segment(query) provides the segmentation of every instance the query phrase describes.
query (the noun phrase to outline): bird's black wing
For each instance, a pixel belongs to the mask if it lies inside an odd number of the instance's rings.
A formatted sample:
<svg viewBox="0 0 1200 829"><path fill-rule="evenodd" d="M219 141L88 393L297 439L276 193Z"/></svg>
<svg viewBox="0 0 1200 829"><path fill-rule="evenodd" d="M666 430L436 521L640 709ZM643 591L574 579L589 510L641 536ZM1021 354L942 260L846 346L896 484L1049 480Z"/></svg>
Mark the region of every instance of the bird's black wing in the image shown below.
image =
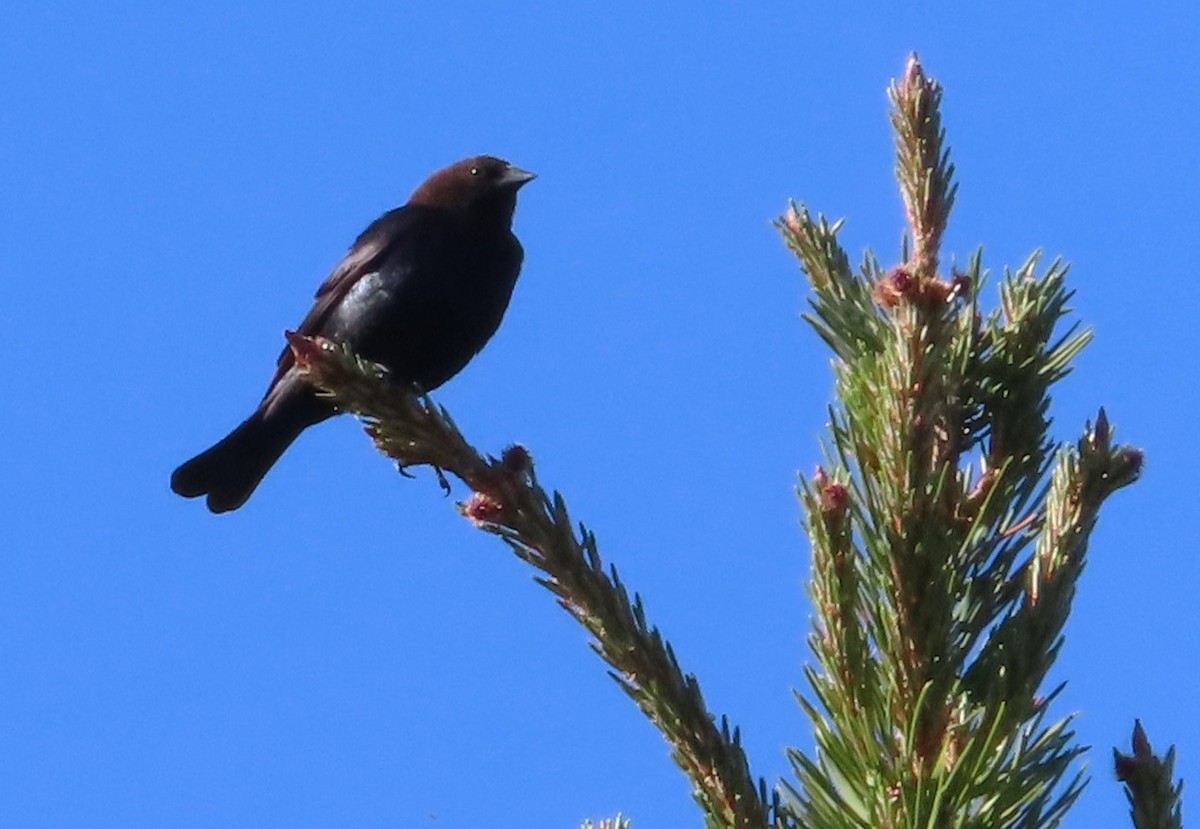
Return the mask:
<svg viewBox="0 0 1200 829"><path fill-rule="evenodd" d="M420 212L407 205L385 213L370 225L360 234L343 259L339 262L320 286L315 295L316 302L297 328L296 332L308 336L320 335L326 320L346 295L362 277L377 270L381 262L412 232ZM285 347L278 358L277 369L264 398L268 397L280 379L294 364L294 356L289 346Z"/></svg>

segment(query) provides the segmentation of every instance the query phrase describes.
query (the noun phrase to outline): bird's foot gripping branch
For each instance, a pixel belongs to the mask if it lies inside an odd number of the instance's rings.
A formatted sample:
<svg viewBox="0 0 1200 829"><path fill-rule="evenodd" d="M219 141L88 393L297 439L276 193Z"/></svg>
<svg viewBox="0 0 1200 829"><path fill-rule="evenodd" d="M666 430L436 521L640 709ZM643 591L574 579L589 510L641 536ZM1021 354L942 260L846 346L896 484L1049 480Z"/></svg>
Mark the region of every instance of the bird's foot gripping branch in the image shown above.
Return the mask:
<svg viewBox="0 0 1200 829"><path fill-rule="evenodd" d="M288 340L298 368L311 384L333 400L339 409L359 416L379 450L396 461L402 469L426 464L461 479L474 493L458 507L478 527L501 538L517 556L538 570L537 582L554 594L559 604L595 637L594 648L611 667L610 675L665 735L675 759L692 780L694 796L707 815L717 817L716 826L744 829L782 825L777 794L768 793L765 781L752 778L738 733L722 718L719 726L706 706L696 677L683 672L660 630L648 623L640 596L630 596L614 568L604 568L594 535L582 525L574 526L561 494L549 494L538 484L530 452L518 445L509 446L498 458L482 454L468 443L444 407L389 378L386 369L329 340L289 333Z"/></svg>
<svg viewBox="0 0 1200 829"><path fill-rule="evenodd" d="M452 472L476 492L493 490L504 476L466 442L443 407L436 406L428 395L418 395L416 386L406 388L391 379L385 367L359 357L343 345L321 337L309 337L289 331L286 336L297 366L311 384L336 403L339 410L359 415L366 424L366 430L383 453L397 461L403 473L408 467L425 465Z"/></svg>

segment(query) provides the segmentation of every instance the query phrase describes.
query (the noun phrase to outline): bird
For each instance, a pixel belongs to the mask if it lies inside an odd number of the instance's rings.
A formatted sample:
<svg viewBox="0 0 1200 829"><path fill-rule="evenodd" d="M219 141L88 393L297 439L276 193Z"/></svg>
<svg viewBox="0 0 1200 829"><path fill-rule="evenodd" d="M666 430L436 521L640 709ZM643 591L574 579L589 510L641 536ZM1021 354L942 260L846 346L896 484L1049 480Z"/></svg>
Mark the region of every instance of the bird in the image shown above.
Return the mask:
<svg viewBox="0 0 1200 829"><path fill-rule="evenodd" d="M417 188L405 204L376 218L360 235L317 290L313 306L295 331L337 341L362 357L385 366L394 380L432 391L460 372L496 333L510 301L525 255L512 227L518 190L537 176L492 155L469 157L434 173ZM169 482L173 491L186 498L205 496L208 509L215 514L236 510L245 503L274 464L305 429L340 413L332 401L319 395L301 374L289 347L278 357L275 373L255 411L223 439L175 469Z"/></svg>

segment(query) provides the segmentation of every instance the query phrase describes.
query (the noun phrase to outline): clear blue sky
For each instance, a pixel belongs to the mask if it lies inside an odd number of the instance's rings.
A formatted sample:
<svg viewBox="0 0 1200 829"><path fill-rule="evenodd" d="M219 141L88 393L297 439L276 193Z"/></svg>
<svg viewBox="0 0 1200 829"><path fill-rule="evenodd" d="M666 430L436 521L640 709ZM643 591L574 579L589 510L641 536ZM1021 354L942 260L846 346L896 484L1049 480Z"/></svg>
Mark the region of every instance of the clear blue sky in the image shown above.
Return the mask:
<svg viewBox="0 0 1200 829"><path fill-rule="evenodd" d="M438 394L470 437L490 452L519 440L534 450L543 482L562 490L702 683L711 706L742 726L756 773L786 774L785 745L810 746L808 726L791 697L806 659L808 553L793 492L795 470L813 469L832 384L827 352L799 320L803 279L769 224L792 196L849 223L843 239L856 256L868 245L893 262L902 228L883 89L913 48L947 88L945 115L963 186L946 249L964 256L981 242L994 269L1039 247L1072 260L1077 312L1099 335L1056 398L1057 433L1072 438L1100 404L1149 458L1143 482L1113 499L1098 528L1057 676L1070 682L1059 711L1077 710L1095 779L1069 826L1127 825L1109 754L1140 715L1157 745L1178 742L1185 776L1200 770L1197 682L1197 321L1200 250L1200 12L1194 3L1124 4L897 4L571 3L155 4L11 3L0 15L0 323L5 336L0 519L0 823L10 827L259 826L566 827L624 809L639 829L699 825L699 816L661 738L612 684L578 630L503 546L463 522L429 474L400 478L347 418L306 433L242 511L217 518L168 492L169 471L243 418L259 398L286 329L305 313L313 290L358 231L438 167L477 151L499 154L541 174L521 195L516 224L528 257L506 324L482 356Z"/></svg>

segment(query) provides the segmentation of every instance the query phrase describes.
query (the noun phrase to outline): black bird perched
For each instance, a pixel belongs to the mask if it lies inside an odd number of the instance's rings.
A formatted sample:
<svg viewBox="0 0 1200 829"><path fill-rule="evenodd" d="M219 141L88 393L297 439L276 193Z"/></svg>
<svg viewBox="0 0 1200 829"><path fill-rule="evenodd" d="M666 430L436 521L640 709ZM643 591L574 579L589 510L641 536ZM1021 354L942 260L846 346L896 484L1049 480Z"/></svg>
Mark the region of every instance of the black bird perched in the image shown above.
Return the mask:
<svg viewBox="0 0 1200 829"><path fill-rule="evenodd" d="M366 229L320 287L313 307L297 329L299 334L321 336L344 343L361 356L387 366L395 379L433 390L458 373L495 333L509 302L523 259L523 249L511 230L518 189L535 176L495 157L480 156L463 160L431 175L412 195L407 204L384 214ZM207 508L216 513L234 510L245 503L267 472L304 429L339 413L329 400L319 397L295 367L291 350L285 347L265 395L255 412L219 443L174 470L170 487L185 498L207 495Z"/></svg>

